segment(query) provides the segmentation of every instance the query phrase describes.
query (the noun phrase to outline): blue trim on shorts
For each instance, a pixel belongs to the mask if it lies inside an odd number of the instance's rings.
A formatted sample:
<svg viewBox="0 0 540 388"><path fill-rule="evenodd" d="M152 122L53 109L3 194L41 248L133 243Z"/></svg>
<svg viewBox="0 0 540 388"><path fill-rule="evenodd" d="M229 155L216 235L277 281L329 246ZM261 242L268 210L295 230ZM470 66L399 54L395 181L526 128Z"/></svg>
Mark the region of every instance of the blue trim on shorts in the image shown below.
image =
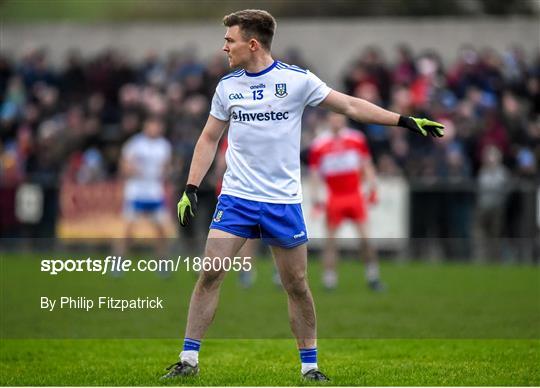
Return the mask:
<svg viewBox="0 0 540 388"><path fill-rule="evenodd" d="M222 194L219 198L213 217L210 229L218 229L237 236L251 239L260 238L267 244L273 246L279 246L283 248L293 248L307 242L308 238L302 211L301 204L278 204L249 200L229 195Z"/></svg>

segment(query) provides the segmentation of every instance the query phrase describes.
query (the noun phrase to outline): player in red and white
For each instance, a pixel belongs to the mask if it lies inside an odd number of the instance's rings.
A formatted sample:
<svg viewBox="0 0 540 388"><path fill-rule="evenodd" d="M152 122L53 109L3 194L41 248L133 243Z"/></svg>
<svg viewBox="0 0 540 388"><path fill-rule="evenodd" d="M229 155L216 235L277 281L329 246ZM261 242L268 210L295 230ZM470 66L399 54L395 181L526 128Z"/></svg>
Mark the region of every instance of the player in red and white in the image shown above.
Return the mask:
<svg viewBox="0 0 540 388"><path fill-rule="evenodd" d="M346 127L346 116L335 113L328 113L328 120L329 130L318 136L312 144L309 155L309 162L311 171L313 200L316 209L321 207L321 202L318 197L321 177L325 182L328 195L325 208L326 216L327 238L323 256L323 283L326 288L332 289L337 286L338 279L336 270L337 260L336 234L343 220L350 220L354 222L361 241L361 253L366 265L365 274L368 285L373 291L381 291L383 287L379 277L379 268L377 255L369 240L369 235L367 225L367 205L377 203L376 176L368 145L364 136L361 132Z"/></svg>

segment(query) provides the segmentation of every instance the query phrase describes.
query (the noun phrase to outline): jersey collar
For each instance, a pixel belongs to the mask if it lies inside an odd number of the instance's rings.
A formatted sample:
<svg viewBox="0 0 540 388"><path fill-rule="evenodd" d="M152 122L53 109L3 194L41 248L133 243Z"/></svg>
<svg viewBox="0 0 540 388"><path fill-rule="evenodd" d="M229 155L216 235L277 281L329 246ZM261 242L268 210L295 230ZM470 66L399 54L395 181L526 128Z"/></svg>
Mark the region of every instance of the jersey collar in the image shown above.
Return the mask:
<svg viewBox="0 0 540 388"><path fill-rule="evenodd" d="M255 77L260 76L269 72L270 71L277 65L278 61L276 60L274 60L274 61L270 66L263 70L259 72L255 73L251 73L246 70L245 71L245 75L249 76L250 77Z"/></svg>

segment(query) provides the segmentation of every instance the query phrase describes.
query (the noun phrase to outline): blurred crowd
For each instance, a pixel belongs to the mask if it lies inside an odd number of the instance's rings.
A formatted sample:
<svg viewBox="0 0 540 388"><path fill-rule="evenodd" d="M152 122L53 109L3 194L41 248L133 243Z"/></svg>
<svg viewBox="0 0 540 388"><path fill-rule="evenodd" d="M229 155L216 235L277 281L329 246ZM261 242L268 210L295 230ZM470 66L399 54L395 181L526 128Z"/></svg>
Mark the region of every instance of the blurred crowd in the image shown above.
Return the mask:
<svg viewBox="0 0 540 388"><path fill-rule="evenodd" d="M427 52L416 56L406 45L397 48L397 60L392 64L387 63L376 48L369 48L354 64L344 79L345 91L352 94L406 115L429 117L444 123L446 127L446 133L442 141L426 142L399 129L376 126L360 126L366 132L378 163L380 174L404 174L411 179L428 178L443 180L452 180L477 176L482 167L485 150L491 146L495 147L502 153L502 162L514 175L527 179L538 179L538 162L540 155L540 53L527 62L524 52L516 47L501 54L488 47L479 51L471 47L463 47L458 54L455 62L444 66L437 52Z"/></svg>
<svg viewBox="0 0 540 388"><path fill-rule="evenodd" d="M2 162L0 174L3 183L64 178L84 183L114 177L117 171L120 146L131 136L139 131L145 115L161 116L166 123L167 136L174 146L178 169L185 165L207 116L211 97L218 80L229 71L221 54L204 63L189 50L161 58L151 52L139 63L130 63L117 51L109 50L91 58L83 58L77 50L70 53L60 69L51 66L45 50L32 50L16 61L0 55L0 154ZM488 48L479 51L471 47L463 47L454 62L444 66L437 52L414 53L406 46L399 46L393 62L388 62L376 47L367 48L344 72L343 89L346 93L360 97L402 114L426 116L446 124L446 137L434 142L413 136L398 128L350 123L366 133L380 173L384 175L403 175L409 178L454 179L477 176L481 169L485 149L495 146L501 154L503 167L511 174L526 179L538 179L540 152L540 54L528 60L522 50L516 47L500 53ZM307 146L322 122L320 112L309 111L305 116L303 145ZM298 53L291 50L282 60L306 65Z"/></svg>
<svg viewBox="0 0 540 388"><path fill-rule="evenodd" d="M160 116L166 123L168 139L174 144L176 165L180 170L189 157L208 113L209 100L218 81L227 71L222 59L217 57L208 63L202 63L189 53L172 54L165 62L151 52L140 64L130 64L118 51L108 50L92 58L83 59L75 50L68 55L62 68L56 69L50 65L45 51L37 50L28 53L18 61L10 61L5 57L0 58L0 87L2 98L0 112L0 151L2 162L1 178L3 182L15 183L27 180L44 184L56 184L61 178L85 184L117 176L121 148L125 141L141 130L145 116Z"/></svg>
<svg viewBox="0 0 540 388"><path fill-rule="evenodd" d="M45 50L35 49L16 60L0 53L0 186L15 186L23 182L32 182L56 188L62 179L86 184L117 177L121 148L126 140L140 131L144 120L148 115L161 117L165 123L167 137L173 146L174 166L171 181L182 185L195 143L206 120L213 91L220 78L230 71L222 54L203 62L189 49L161 57L150 51L141 62L131 63L118 51L110 49L91 57L83 57L79 51L70 51L60 67L52 66ZM362 129L367 136L379 174L383 176L400 176L420 185L454 185L478 183L479 193L474 199L487 209L500 209L511 181L539 182L540 173L540 52L529 58L519 46L500 52L487 48L462 47L452 63L443 63L437 51L414 52L404 45L397 47L389 61L377 47L367 47L343 72L343 91L405 115L424 116L445 123L446 136L436 141L412 135L401 128L351 123L352 127ZM310 109L305 113L302 144L305 149L324 124L324 113L317 109ZM285 62L307 67L317 73L316 64L306 64L298 51L290 50L278 58ZM211 178L206 184L213 186Z"/></svg>

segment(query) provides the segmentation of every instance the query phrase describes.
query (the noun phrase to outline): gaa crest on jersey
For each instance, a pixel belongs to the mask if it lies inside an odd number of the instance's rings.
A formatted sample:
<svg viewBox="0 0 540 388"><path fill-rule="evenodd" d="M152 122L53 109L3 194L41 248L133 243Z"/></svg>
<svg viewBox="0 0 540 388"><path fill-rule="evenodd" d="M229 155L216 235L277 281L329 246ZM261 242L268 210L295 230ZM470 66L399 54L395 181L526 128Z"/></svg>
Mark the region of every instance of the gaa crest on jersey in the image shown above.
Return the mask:
<svg viewBox="0 0 540 388"><path fill-rule="evenodd" d="M276 97L281 98L285 97L288 95L287 91L287 87L286 83L279 83L275 84L275 95Z"/></svg>

